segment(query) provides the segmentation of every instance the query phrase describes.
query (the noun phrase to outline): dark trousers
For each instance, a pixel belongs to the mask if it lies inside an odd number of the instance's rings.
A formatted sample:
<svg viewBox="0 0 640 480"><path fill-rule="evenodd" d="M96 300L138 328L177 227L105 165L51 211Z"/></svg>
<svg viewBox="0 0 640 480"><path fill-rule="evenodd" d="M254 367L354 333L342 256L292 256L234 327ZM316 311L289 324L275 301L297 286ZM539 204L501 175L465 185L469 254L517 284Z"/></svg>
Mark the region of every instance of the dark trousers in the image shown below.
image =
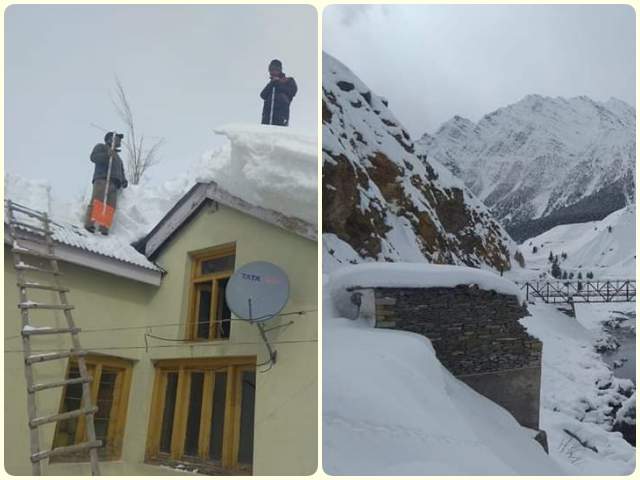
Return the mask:
<svg viewBox="0 0 640 480"><path fill-rule="evenodd" d="M88 228L94 227L91 221L91 217L94 198L102 202L104 201L105 189L107 184L106 179L96 179L93 183L93 189L92 196L87 209L85 220L85 226ZM117 203L117 193L119 189L117 184L112 181L111 180L107 194L107 204L115 210ZM100 231L108 231L108 228L101 226Z"/></svg>

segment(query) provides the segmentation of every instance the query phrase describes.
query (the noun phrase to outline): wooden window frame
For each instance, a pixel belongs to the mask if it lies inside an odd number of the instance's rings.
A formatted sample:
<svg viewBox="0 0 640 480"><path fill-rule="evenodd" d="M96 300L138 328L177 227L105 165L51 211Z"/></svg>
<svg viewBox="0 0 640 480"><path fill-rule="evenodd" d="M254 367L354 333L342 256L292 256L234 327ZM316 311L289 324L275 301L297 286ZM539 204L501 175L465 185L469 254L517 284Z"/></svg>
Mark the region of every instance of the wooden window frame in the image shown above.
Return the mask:
<svg viewBox="0 0 640 480"><path fill-rule="evenodd" d="M189 291L188 317L186 333L186 339L194 341L205 341L217 339L224 340L228 340L228 338L220 336L220 323L214 320L221 320L217 318L218 304L218 295L219 281L230 278L234 271L234 269L203 275L199 273L204 262L231 255L235 255L236 251L236 244L233 242L202 250L190 253L191 265L191 271ZM207 339L197 337L197 318L198 308L200 301L197 284L208 282L212 284L210 315L212 320L209 326L209 334Z"/></svg>
<svg viewBox="0 0 640 480"><path fill-rule="evenodd" d="M106 439L106 443L103 447L106 454L101 455L100 461L120 460L122 455L122 447L128 407L128 402L132 377L133 361L122 358L96 354L90 354L85 357L88 374L93 378L90 385L92 405L97 405L98 393L103 367L110 368L118 370L113 393L113 400L109 417L109 424ZM74 444L86 441L85 416L79 416L76 428ZM52 457L49 462L86 462L89 458L87 453L86 459L75 456L68 456ZM67 364L65 379L69 377L72 366L77 368L77 361L71 359ZM62 413L67 390L66 385L62 391L58 412ZM52 442L54 444L61 423L57 421Z"/></svg>
<svg viewBox="0 0 640 480"><path fill-rule="evenodd" d="M214 475L227 474L240 474L251 475L253 466L239 464L237 460L239 450L242 391L242 374L246 371L256 371L256 356L240 357L198 358L162 360L155 361L155 376L150 413L145 459L145 463L175 466L181 464L198 469L199 473ZM211 392L214 387L214 375L216 371L226 371L227 375L221 463L214 463L208 459L210 432L213 410L213 395L208 395L203 392ZM203 388L198 445L198 457L185 456L184 451L190 400L190 384L192 372L204 372ZM160 452L160 447L167 380L169 373L178 373L177 388L172 430L170 453Z"/></svg>

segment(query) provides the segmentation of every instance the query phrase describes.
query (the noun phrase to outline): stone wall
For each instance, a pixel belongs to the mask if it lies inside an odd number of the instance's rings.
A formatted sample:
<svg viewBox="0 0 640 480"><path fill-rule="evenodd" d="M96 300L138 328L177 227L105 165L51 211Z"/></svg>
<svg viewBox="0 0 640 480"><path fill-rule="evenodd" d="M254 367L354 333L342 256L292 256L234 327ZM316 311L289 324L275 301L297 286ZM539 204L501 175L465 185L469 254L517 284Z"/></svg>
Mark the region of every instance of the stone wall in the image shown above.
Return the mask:
<svg viewBox="0 0 640 480"><path fill-rule="evenodd" d="M429 338L441 363L457 377L479 392L507 409L523 426L535 429L539 428L539 406L542 344L537 338L530 336L518 320L528 314L526 307L520 305L516 297L482 289L475 286L460 285L452 288L393 288L353 289L362 301L361 309L376 327L397 329L419 333Z"/></svg>

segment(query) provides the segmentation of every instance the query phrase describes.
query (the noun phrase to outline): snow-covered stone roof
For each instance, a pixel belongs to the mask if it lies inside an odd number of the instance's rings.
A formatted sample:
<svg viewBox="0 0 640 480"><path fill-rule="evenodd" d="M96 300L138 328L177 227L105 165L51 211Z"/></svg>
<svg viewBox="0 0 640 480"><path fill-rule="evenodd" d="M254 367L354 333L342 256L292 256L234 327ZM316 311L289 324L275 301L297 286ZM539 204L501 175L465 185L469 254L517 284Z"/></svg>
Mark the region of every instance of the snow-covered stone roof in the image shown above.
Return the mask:
<svg viewBox="0 0 640 480"><path fill-rule="evenodd" d="M370 262L340 268L331 274L331 285L333 299L345 297L348 288L418 288L455 287L459 285L475 285L484 290L493 290L503 294L516 296L521 304L525 300L521 290L516 284L487 270L462 266L429 264L425 263L381 262Z"/></svg>

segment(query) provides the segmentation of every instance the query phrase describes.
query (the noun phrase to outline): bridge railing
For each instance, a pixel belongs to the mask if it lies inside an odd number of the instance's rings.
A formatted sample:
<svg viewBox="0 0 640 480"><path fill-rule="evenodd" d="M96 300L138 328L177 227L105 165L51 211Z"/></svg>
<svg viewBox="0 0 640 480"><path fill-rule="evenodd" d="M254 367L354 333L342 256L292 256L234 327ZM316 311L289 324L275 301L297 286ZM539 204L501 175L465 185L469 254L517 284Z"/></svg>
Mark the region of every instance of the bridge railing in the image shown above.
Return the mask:
<svg viewBox="0 0 640 480"><path fill-rule="evenodd" d="M621 302L635 302L636 290L635 280L599 280L588 279L584 280L538 280L523 282L515 282L525 291L527 300L539 298L548 303L598 303Z"/></svg>

